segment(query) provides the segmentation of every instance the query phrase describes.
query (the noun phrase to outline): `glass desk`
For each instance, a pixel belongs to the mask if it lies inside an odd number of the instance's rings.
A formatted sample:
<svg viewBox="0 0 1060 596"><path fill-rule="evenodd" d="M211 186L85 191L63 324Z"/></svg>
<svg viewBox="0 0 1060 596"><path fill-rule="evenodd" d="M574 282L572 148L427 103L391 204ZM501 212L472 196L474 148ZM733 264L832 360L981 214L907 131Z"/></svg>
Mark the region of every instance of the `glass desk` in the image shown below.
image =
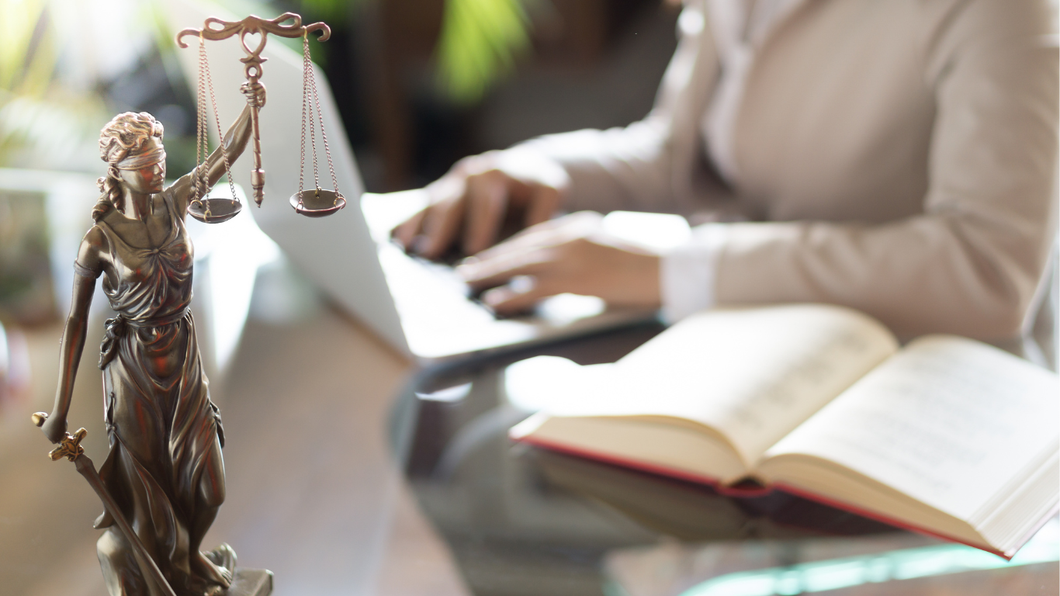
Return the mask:
<svg viewBox="0 0 1060 596"><path fill-rule="evenodd" d="M507 430L530 413L512 404L505 392L505 369L518 355L470 368L424 371L404 387L392 413L391 438L395 453L420 504L445 541L472 593L481 596L601 595L606 596L759 596L824 593L831 595L1054 595L1060 593L1060 524L1053 518L1011 563L987 553L903 531L803 499L779 493L757 498L735 498L718 495L711 488L545 451L508 441ZM613 361L661 330L648 326L566 343L548 351L583 364Z"/></svg>

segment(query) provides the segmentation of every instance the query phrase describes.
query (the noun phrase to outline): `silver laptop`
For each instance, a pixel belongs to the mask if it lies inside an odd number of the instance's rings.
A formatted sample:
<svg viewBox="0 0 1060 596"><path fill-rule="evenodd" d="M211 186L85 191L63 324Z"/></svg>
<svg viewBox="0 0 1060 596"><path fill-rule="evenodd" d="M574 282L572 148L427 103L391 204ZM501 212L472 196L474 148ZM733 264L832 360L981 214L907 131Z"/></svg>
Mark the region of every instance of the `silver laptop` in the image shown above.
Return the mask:
<svg viewBox="0 0 1060 596"><path fill-rule="evenodd" d="M265 172L265 199L260 209L247 204L259 227L278 244L297 267L329 296L395 348L429 364L516 348L653 319L655 311L605 309L601 300L592 297L563 295L544 301L531 316L500 320L469 298L467 289L449 268L410 257L389 241L389 230L425 202L420 190L380 195L363 194L363 186L326 77L320 70L315 71L323 117L339 188L349 205L329 218L307 218L296 214L287 200L296 192L299 176L303 66L301 55L270 35L261 81L267 88L267 104L260 112L262 161ZM222 126L227 128L246 103L238 88L244 80L241 47L236 37L227 40L207 42L209 65ZM229 21L240 19L221 7L196 0L179 0L162 4L174 32L190 27L201 28L210 15ZM177 50L183 72L193 88L198 75L198 40L185 37L191 47ZM250 189L250 146L232 171L236 182ZM323 187L331 186L325 158L319 156ZM673 240L675 226L687 225L672 220L662 226L668 229L660 236ZM312 186L311 157L306 153L306 178ZM210 123L211 134L216 135L216 124ZM617 227L642 228L626 224Z"/></svg>

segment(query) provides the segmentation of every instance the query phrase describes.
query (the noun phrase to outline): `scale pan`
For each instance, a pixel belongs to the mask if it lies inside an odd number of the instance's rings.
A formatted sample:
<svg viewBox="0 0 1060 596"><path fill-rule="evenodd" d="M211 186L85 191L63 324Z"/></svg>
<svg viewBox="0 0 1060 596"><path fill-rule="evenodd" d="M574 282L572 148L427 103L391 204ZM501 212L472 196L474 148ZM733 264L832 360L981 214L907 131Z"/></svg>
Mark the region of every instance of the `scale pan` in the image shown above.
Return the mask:
<svg viewBox="0 0 1060 596"><path fill-rule="evenodd" d="M187 212L195 219L210 224L223 222L235 217L240 211L243 205L238 200L223 198L207 198L199 204L192 202L189 206Z"/></svg>
<svg viewBox="0 0 1060 596"><path fill-rule="evenodd" d="M346 206L346 200L339 192L332 190L320 190L319 192L315 190L304 190L293 195L290 199L290 203L297 213L309 217L322 217L332 214Z"/></svg>

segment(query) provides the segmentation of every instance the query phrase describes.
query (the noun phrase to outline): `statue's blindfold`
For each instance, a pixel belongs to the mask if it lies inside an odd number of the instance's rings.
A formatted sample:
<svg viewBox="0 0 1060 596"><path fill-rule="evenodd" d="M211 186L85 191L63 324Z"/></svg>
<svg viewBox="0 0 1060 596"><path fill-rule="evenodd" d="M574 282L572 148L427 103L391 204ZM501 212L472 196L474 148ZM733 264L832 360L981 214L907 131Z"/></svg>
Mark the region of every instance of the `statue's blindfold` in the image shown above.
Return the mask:
<svg viewBox="0 0 1060 596"><path fill-rule="evenodd" d="M137 153L129 156L116 164L116 167L121 170L139 170L150 167L162 162L166 159L166 153L163 148L159 147L151 151Z"/></svg>

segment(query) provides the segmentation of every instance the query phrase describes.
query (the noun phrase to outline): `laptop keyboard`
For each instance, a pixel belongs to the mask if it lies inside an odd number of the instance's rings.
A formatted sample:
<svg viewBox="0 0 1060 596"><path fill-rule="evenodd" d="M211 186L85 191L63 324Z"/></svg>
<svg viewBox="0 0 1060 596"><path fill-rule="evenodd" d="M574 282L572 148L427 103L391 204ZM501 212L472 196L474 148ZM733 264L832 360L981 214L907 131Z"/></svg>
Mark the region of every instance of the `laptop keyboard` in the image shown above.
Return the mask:
<svg viewBox="0 0 1060 596"><path fill-rule="evenodd" d="M399 284L401 288L392 288L392 293L396 300L422 302L424 310L429 304L432 311L458 311L480 321L486 319L493 321L496 313L476 296L451 265L430 261L421 257L409 255L396 245L389 243L380 244L380 258L390 284ZM406 312L403 308L399 308L399 312ZM417 313L422 308L416 308Z"/></svg>
<svg viewBox="0 0 1060 596"><path fill-rule="evenodd" d="M471 302L489 313L495 318L500 318L492 308L481 300L481 292L474 292L470 286L457 273L453 262L446 262L434 261L415 255L407 255L413 260L441 282Z"/></svg>

